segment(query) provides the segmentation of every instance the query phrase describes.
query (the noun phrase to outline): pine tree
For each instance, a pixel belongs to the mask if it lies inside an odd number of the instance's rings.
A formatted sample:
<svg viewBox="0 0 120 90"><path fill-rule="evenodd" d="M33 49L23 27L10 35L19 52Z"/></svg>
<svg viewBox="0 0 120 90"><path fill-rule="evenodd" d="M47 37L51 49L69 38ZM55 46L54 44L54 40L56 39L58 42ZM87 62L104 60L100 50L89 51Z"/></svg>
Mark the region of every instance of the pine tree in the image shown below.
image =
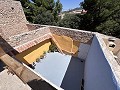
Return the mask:
<svg viewBox="0 0 120 90"><path fill-rule="evenodd" d="M101 33L103 33L108 35L117 36L115 37L120 37L120 0L84 0L84 2L82 4L83 8L87 11L87 14L83 17L85 17L83 21L83 22L87 22L86 23L85 29L88 30L93 31L97 31Z"/></svg>
<svg viewBox="0 0 120 90"><path fill-rule="evenodd" d="M31 2L28 0L17 0L20 1L23 7L26 17L29 22L43 24L50 24L54 25L56 21L57 23L58 21L58 15L62 10L62 5L59 0L56 2L53 0L32 0L32 2ZM38 19L41 18L42 18L42 20ZM44 19L45 18L47 19Z"/></svg>

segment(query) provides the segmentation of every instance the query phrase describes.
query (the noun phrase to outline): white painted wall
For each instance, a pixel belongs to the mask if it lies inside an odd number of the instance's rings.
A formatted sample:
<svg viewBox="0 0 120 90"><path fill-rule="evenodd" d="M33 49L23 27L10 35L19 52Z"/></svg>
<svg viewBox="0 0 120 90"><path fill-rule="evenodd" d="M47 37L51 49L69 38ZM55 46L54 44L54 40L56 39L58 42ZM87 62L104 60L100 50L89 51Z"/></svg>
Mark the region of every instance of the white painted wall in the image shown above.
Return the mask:
<svg viewBox="0 0 120 90"><path fill-rule="evenodd" d="M90 46L90 45L82 43L80 43L79 49L78 58L85 60L88 54L88 53Z"/></svg>
<svg viewBox="0 0 120 90"><path fill-rule="evenodd" d="M90 49L88 55L86 59L85 65L84 78L85 82L84 83L84 90L117 90L117 88L113 79L114 79L114 77L111 69L106 59L102 50L96 37L97 36L94 36Z"/></svg>

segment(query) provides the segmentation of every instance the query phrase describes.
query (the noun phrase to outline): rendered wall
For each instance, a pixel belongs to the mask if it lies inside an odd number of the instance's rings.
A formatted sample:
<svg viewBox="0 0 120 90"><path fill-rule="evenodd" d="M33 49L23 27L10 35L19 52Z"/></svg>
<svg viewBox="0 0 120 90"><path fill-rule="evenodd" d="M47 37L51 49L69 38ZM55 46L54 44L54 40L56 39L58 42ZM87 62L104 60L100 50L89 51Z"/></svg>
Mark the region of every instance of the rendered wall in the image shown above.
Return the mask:
<svg viewBox="0 0 120 90"><path fill-rule="evenodd" d="M88 54L90 47L90 45L88 44L81 43L79 47L78 56L78 58L85 60L86 60L86 58Z"/></svg>
<svg viewBox="0 0 120 90"><path fill-rule="evenodd" d="M27 50L26 50L23 52L15 56L17 57L17 58L26 64L31 64L36 61L37 58L40 58L41 55L43 55L44 51L48 51L49 49L49 47L51 44L50 40L46 40L42 42L41 43L36 45L32 47Z"/></svg>
<svg viewBox="0 0 120 90"><path fill-rule="evenodd" d="M53 35L53 36L59 45L61 49L66 51L71 52L72 44L72 39L70 37L64 36Z"/></svg>
<svg viewBox="0 0 120 90"><path fill-rule="evenodd" d="M68 54L72 55L71 54L75 56L78 56L78 50L80 43L80 41L76 41L74 40L70 37L62 35L61 36L59 35L52 34L53 38L56 40L55 44L60 46L57 47L60 48L63 52L63 53Z"/></svg>
<svg viewBox="0 0 120 90"><path fill-rule="evenodd" d="M72 49L73 55L71 56L78 56L78 50L81 43L79 42L81 41L75 41L74 39L73 44L73 48Z"/></svg>
<svg viewBox="0 0 120 90"><path fill-rule="evenodd" d="M114 76L113 78L113 74L106 58L104 55L104 54L96 37L96 35L93 39L88 55L85 63L84 79L84 90L117 90L117 88L113 80Z"/></svg>

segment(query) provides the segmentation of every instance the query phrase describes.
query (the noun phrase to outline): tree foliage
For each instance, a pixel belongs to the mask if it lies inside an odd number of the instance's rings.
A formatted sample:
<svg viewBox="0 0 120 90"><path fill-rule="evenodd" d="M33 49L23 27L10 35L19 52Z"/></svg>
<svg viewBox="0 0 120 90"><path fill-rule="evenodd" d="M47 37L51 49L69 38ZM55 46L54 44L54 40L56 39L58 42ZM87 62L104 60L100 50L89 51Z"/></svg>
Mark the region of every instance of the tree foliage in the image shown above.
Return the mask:
<svg viewBox="0 0 120 90"><path fill-rule="evenodd" d="M34 19L34 23L39 23L45 25L55 25L54 16L49 12L44 12L36 16L35 21Z"/></svg>
<svg viewBox="0 0 120 90"><path fill-rule="evenodd" d="M66 14L63 19L62 19L58 22L58 26L70 28L79 29L80 27L81 19L81 15L79 14Z"/></svg>
<svg viewBox="0 0 120 90"><path fill-rule="evenodd" d="M85 10L87 10L87 14L85 16L85 20L84 18L83 22L86 22L87 25L85 27L86 30L95 31L109 35L116 36L116 37L120 37L120 0L84 0L84 3L83 1L82 5Z"/></svg>
<svg viewBox="0 0 120 90"><path fill-rule="evenodd" d="M63 19L59 20L58 14L60 13L62 9L62 5L60 2L60 0L57 0L56 2L53 0L33 0L32 4L29 0L18 0L21 1L24 11L28 21L35 23L44 24L56 25L56 24L63 27L67 27L71 28L82 29L90 31L99 32L107 35L111 35L120 38L120 0L85 0L80 4L82 8L86 10L87 12L86 14L82 15L78 14L74 14L70 15L71 14L66 14Z"/></svg>
<svg viewBox="0 0 120 90"><path fill-rule="evenodd" d="M89 31L99 32L107 35L111 35L117 37L119 37L120 39L120 0L83 0L85 1L81 3L81 7L87 11L87 13L83 15L79 15L79 16L75 14L71 15L65 15L65 17L61 20L60 21L58 24L60 26L72 28L83 29Z"/></svg>
<svg viewBox="0 0 120 90"><path fill-rule="evenodd" d="M17 0L20 1L23 7L27 20L33 23L43 24L47 24L54 25L57 21L58 23L58 15L62 10L62 5L59 0L56 1L56 2L53 0L32 0L32 2L31 2L28 0Z"/></svg>

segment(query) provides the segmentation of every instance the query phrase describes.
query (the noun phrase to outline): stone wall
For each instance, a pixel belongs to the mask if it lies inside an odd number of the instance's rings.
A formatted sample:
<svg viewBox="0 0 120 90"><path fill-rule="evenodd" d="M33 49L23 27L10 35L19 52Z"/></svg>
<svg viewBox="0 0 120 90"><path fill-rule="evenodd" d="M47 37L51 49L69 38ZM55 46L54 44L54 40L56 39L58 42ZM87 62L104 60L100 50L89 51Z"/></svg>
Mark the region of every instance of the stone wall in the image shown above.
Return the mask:
<svg viewBox="0 0 120 90"><path fill-rule="evenodd" d="M53 37L52 34L61 35L67 36L71 38L76 41L80 41L80 43L81 43L91 44L92 39L94 35L91 33L79 30L68 29L59 27L51 26L47 27L46 25L46 27L42 27L38 29L27 32L21 34L15 35L11 37L8 39L7 40L8 44L12 46L14 48L19 52L21 52L35 45L36 45L42 41L44 41L45 40Z"/></svg>
<svg viewBox="0 0 120 90"><path fill-rule="evenodd" d="M35 30L41 28L42 27L44 27L39 24L33 24L27 23L29 24L26 24L28 28L29 31Z"/></svg>
<svg viewBox="0 0 120 90"><path fill-rule="evenodd" d="M7 53L12 50L13 50L13 46L12 48L8 43L9 42L6 42L0 35L0 48L1 46L3 50Z"/></svg>
<svg viewBox="0 0 120 90"><path fill-rule="evenodd" d="M36 45L37 45L42 42L48 39L51 39L51 35L49 34L45 34L47 35L44 35L41 37L35 39L27 42L19 46L13 48L18 52L19 52L19 53L24 51Z"/></svg>
<svg viewBox="0 0 120 90"><path fill-rule="evenodd" d="M119 65L120 65L120 50L117 55L117 59L116 60Z"/></svg>
<svg viewBox="0 0 120 90"><path fill-rule="evenodd" d="M15 35L9 38L7 41L12 47L15 47L23 44L29 41L31 41L40 37L44 36L45 34L49 34L50 32L49 28L45 27L41 28L31 31L27 32L21 34Z"/></svg>
<svg viewBox="0 0 120 90"><path fill-rule="evenodd" d="M116 39L114 42L116 45L113 51L113 52L116 56L120 50L120 39Z"/></svg>
<svg viewBox="0 0 120 90"><path fill-rule="evenodd" d="M1 36L5 39L11 36L22 33L28 31L28 29L26 25L27 21L24 14L21 4L19 1L7 0L0 0L0 32Z"/></svg>
<svg viewBox="0 0 120 90"><path fill-rule="evenodd" d="M77 41L81 41L79 42L83 43L91 44L92 39L94 35L92 32L90 32L79 30L67 28L59 27L53 26L49 26L50 30L51 33L54 34L58 35L62 35L70 37L74 40Z"/></svg>
<svg viewBox="0 0 120 90"><path fill-rule="evenodd" d="M35 45L36 45L42 41L43 41L47 39L51 38L50 32L49 28L45 27L41 28L31 31L20 34L10 37L7 41L9 44L10 45L14 48L19 52L21 52Z"/></svg>

